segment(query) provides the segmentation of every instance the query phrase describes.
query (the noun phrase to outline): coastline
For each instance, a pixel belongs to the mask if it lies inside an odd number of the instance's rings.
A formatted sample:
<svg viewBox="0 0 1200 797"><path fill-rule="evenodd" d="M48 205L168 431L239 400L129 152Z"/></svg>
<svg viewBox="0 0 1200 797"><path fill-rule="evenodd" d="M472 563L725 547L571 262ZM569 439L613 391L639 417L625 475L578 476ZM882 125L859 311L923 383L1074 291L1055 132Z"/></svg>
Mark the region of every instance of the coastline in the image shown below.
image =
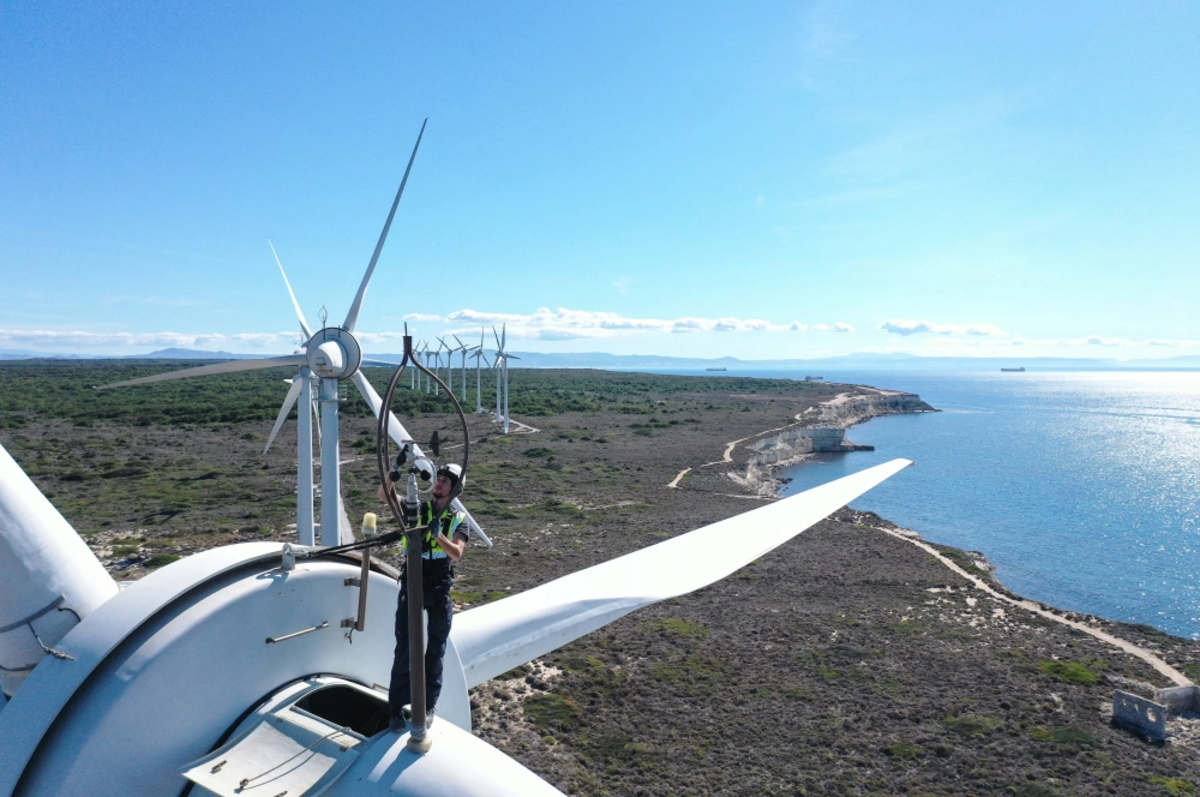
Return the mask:
<svg viewBox="0 0 1200 797"><path fill-rule="evenodd" d="M857 446L845 438L846 431L873 418L890 415L941 412L911 392L884 390L868 386L846 385L850 389L795 416L796 422L789 426L768 430L743 440L755 440L752 445L754 452L748 459L744 474L728 474L733 481L764 498L780 498L779 488L785 483L776 475L783 469L798 464L818 453L847 453L859 450L874 450L868 446Z"/></svg>
<svg viewBox="0 0 1200 797"><path fill-rule="evenodd" d="M872 528L916 545L937 558L949 569L1004 602L1088 634L1146 662L1176 686L1194 686L1194 681L1150 649L1118 637L1110 631L1115 628L1137 628L1136 624L1063 609L1025 597L1006 587L996 575L996 569L984 552L962 549L925 539L920 532L902 527L873 513L862 512L845 507L836 515L839 519L861 525L868 518ZM797 427L806 430L836 428L844 431L874 418L892 415L942 411L924 402L917 394L853 385L852 389L819 404L814 418L808 412L797 415ZM812 457L815 451L794 451L790 456L766 459L756 448L756 453L748 458L744 476L731 472L728 477L764 498L777 499L782 497L779 490L786 482L778 476L779 472ZM855 445L844 439L841 449L828 448L845 453L872 448ZM755 436L760 440L779 440L781 429L772 429ZM1195 641L1152 628L1158 634L1190 643ZM944 551L956 552L961 563L953 561Z"/></svg>

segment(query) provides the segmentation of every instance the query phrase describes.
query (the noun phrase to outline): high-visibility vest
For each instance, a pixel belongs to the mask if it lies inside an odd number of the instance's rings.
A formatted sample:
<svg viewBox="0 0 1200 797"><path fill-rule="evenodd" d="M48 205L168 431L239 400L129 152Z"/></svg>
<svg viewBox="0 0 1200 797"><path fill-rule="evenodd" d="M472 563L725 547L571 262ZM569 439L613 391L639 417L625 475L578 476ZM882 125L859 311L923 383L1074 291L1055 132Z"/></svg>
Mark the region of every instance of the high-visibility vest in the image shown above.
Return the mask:
<svg viewBox="0 0 1200 797"><path fill-rule="evenodd" d="M446 559L448 555L435 540L440 530L449 539L453 539L454 534L465 519L465 513L457 511L450 507L435 517L433 501L425 501L420 504L418 515L418 524L425 527L422 545L422 556L426 559ZM406 551L407 543L407 537L401 537L401 549Z"/></svg>

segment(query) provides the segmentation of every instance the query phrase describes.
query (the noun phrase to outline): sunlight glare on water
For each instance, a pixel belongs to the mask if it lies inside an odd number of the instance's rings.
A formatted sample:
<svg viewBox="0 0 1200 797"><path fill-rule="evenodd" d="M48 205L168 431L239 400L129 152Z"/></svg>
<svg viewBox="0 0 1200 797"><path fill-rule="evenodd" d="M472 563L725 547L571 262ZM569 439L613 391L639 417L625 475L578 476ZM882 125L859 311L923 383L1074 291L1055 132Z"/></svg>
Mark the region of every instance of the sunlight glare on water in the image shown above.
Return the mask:
<svg viewBox="0 0 1200 797"><path fill-rule="evenodd" d="M935 541L986 553L1005 585L1026 596L1065 608L1125 621L1147 623L1174 634L1200 638L1200 523L1200 372L1091 372L961 373L847 372L827 374L827 379L916 392L942 413L881 418L852 429L852 441L876 446L877 451L818 457L781 474L794 479L786 491L796 492L895 457L912 458L917 463L855 502L854 507L874 511Z"/></svg>

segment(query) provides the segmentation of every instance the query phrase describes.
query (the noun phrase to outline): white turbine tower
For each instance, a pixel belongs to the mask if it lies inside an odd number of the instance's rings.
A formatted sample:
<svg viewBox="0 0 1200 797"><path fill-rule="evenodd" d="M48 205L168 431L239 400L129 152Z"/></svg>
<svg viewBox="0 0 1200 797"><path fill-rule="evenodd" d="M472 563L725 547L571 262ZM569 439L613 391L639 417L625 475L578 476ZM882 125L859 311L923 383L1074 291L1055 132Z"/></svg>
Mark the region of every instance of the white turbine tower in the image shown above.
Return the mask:
<svg viewBox="0 0 1200 797"><path fill-rule="evenodd" d="M302 377L293 382L280 413L280 418L285 418L307 381L302 375L308 369L319 381L321 456L321 486L320 543L325 546L333 546L352 539L353 532L341 506L340 482L338 396L340 381L352 381L377 417L382 401L360 369L364 360L361 346L353 334L369 284L386 240L419 147L424 128L423 124L402 180L356 296L342 326L328 326L312 333L293 295L293 300L302 329L307 337L303 350L297 354L264 359L231 361L150 376L103 386L110 388L204 375L263 369L287 365L301 366ZM399 421L392 416L389 427L392 436L399 445L408 442L410 436ZM468 512L467 518L471 529L482 536L481 530ZM302 461L298 465L301 483L304 478L305 466ZM388 367L393 363L377 363ZM455 505L462 508L456 498Z"/></svg>
<svg viewBox="0 0 1200 797"><path fill-rule="evenodd" d="M425 352L426 366L428 368L432 364L434 368L430 370L436 370L438 364L437 357L437 351L432 349L427 343ZM431 376L427 374L426 376L427 392L432 393L438 390L438 386L433 381Z"/></svg>
<svg viewBox="0 0 1200 797"><path fill-rule="evenodd" d="M502 432L506 435L509 431L510 420L509 415L508 364L508 359L521 359L505 350L506 334L506 325L502 323L502 330L498 336L493 326L493 331L498 346L497 355L497 363L500 369L498 373L497 417L500 421L500 410L501 404L499 390L501 378L503 383L503 407Z"/></svg>
<svg viewBox="0 0 1200 797"><path fill-rule="evenodd" d="M453 396L453 354L459 350L449 346L442 338L438 338L440 344L444 345L447 352L447 381L448 393Z"/></svg>
<svg viewBox="0 0 1200 797"><path fill-rule="evenodd" d="M477 375L477 389L476 414L482 414L481 393L481 369L482 365L487 365L490 369L491 365L488 362L482 346L472 348L471 358L476 359Z"/></svg>
<svg viewBox="0 0 1200 797"><path fill-rule="evenodd" d="M461 352L461 371L460 371L462 386L461 392L463 402L467 402L467 391L466 362L468 349L456 335L452 335L458 345L453 351Z"/></svg>

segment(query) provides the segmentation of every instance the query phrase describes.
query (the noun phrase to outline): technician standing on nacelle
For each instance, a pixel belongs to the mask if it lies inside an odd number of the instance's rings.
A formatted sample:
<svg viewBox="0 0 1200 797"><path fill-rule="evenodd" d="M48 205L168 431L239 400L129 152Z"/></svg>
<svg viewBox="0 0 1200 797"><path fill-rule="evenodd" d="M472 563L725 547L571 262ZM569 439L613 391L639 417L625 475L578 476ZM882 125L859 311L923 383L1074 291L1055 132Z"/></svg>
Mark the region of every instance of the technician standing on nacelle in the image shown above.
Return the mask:
<svg viewBox="0 0 1200 797"><path fill-rule="evenodd" d="M448 464L438 468L432 490L433 500L419 504L417 525L425 528L422 546L423 605L428 615L428 638L425 656L427 726L432 724L436 705L442 688L443 660L451 627L453 611L450 594L454 573L453 564L462 558L468 539L465 513L451 508L451 502L462 490L462 470L458 464ZM405 709L411 701L411 685L409 669L409 628L406 598L407 582L407 576L402 581L395 623L396 645L389 690L392 732L404 732L406 725ZM379 500L387 500L382 485L379 491ZM395 490L395 472L388 478L394 482L387 489Z"/></svg>

